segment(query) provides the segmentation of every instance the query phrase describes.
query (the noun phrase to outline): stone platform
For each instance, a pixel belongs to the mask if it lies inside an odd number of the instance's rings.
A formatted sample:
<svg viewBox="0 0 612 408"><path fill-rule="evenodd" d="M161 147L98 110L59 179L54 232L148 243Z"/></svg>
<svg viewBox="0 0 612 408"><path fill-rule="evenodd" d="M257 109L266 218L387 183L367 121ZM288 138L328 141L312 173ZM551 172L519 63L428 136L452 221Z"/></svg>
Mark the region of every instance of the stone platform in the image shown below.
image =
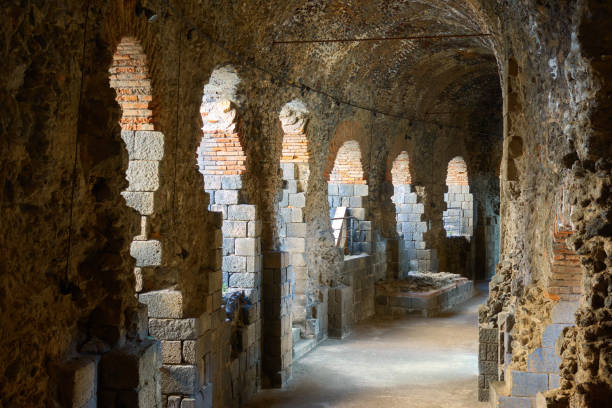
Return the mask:
<svg viewBox="0 0 612 408"><path fill-rule="evenodd" d="M435 316L451 309L471 298L474 292L472 281L459 275L446 273L425 273L413 275L406 280L380 282L376 284L376 315L380 317L399 317L407 315L420 314L427 317Z"/></svg>

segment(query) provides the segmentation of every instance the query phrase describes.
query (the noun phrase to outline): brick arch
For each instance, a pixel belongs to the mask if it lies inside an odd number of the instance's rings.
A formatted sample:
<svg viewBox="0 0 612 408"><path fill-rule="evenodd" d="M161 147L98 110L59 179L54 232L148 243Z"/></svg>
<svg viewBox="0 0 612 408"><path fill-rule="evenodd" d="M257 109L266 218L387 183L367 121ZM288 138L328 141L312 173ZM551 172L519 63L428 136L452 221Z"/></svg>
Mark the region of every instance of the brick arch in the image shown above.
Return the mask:
<svg viewBox="0 0 612 408"><path fill-rule="evenodd" d="M448 164L447 168L446 185L469 185L468 173L468 169L465 160L461 156L457 156L450 160Z"/></svg>
<svg viewBox="0 0 612 408"><path fill-rule="evenodd" d="M363 167L361 166L362 158L360 147L358 142L354 140L350 140L345 142L344 142L337 152L333 168L329 176L329 182L339 184L366 184L364 177Z"/></svg>
<svg viewBox="0 0 612 408"><path fill-rule="evenodd" d="M361 122L354 120L349 120L341 122L337 127L334 135L330 143L328 158L324 173L325 178L329 181L335 166L336 159L341 147L348 141L356 142L360 153L359 160L362 174L360 184L367 184L367 170L369 169L366 158L369 153L370 145L370 141Z"/></svg>
<svg viewBox="0 0 612 408"><path fill-rule="evenodd" d="M388 176L394 185L407 184L411 184L412 180L410 166L411 161L410 161L408 153L404 150L397 155L394 160Z"/></svg>
<svg viewBox="0 0 612 408"><path fill-rule="evenodd" d="M119 42L113 55L113 62L109 70L110 74L110 85L117 93L116 99L122 110L122 115L120 122L122 130L153 130L153 112L151 106L153 98L151 79L148 68L146 55L140 43L135 37L125 36Z"/></svg>

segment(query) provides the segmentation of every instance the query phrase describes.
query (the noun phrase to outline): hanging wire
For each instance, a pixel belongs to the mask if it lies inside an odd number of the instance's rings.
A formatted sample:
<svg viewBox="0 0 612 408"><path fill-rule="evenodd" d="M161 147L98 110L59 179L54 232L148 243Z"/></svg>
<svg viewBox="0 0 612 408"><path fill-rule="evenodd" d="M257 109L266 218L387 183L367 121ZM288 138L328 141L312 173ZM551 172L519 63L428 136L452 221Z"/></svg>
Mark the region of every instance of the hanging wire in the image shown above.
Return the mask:
<svg viewBox="0 0 612 408"><path fill-rule="evenodd" d="M71 255L73 228L73 221L74 205L76 189L77 176L78 158L78 151L79 137L81 118L81 106L84 89L85 63L87 36L87 32L90 6L91 0L88 0L86 8L84 31L83 32L83 42L81 64L81 79L78 102L77 125L74 148L74 158L71 178L72 178L69 213L68 246L66 256L66 265L63 280L60 281L60 292L66 294L70 292L69 275Z"/></svg>
<svg viewBox="0 0 612 408"><path fill-rule="evenodd" d="M270 81L274 84L280 83L286 86L298 89L301 93L305 91L317 94L333 100L338 104L346 105L358 109L373 112L375 116L379 114L395 118L408 120L414 122L436 125L483 135L489 136L490 132L471 131L462 127L431 121L416 118L378 110L374 108L362 105L340 97L333 95L328 91L288 79L269 69L256 64L253 57L243 55L228 48L220 42L214 39L189 20L184 14L172 6L169 0L161 0L164 5L188 27L188 36L192 38L192 33L197 33L199 37L220 49L233 58L243 66L264 73L270 77Z"/></svg>

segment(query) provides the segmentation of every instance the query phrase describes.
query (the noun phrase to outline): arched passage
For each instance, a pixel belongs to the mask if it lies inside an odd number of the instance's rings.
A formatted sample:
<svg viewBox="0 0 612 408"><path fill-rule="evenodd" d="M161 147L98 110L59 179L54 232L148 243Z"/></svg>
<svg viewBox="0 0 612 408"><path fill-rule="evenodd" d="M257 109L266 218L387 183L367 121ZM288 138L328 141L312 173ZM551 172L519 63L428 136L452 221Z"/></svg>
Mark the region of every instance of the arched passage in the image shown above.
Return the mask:
<svg viewBox="0 0 612 408"><path fill-rule="evenodd" d="M394 190L393 200L396 208L396 228L400 239L399 252L399 263L398 270L400 279L405 277L411 272L425 272L437 270L435 251L427 249L423 235L427 230L427 223L421 219L424 212L424 204L420 203L418 195L411 187L412 176L411 175L409 155L406 151L402 151L394 160L390 172Z"/></svg>
<svg viewBox="0 0 612 408"><path fill-rule="evenodd" d="M359 143L355 140L347 140L339 148L333 161L333 165L329 174L328 187L328 200L330 208L330 213L336 246L343 247L348 254L369 253L371 249L371 227L370 222L365 220L367 207L368 187L363 173L361 151Z"/></svg>
<svg viewBox="0 0 612 408"><path fill-rule="evenodd" d="M473 197L470 193L467 169L467 166L463 158L458 156L449 161L446 180L447 189L444 198L448 208L443 212L443 221L447 237L471 237L473 233Z"/></svg>

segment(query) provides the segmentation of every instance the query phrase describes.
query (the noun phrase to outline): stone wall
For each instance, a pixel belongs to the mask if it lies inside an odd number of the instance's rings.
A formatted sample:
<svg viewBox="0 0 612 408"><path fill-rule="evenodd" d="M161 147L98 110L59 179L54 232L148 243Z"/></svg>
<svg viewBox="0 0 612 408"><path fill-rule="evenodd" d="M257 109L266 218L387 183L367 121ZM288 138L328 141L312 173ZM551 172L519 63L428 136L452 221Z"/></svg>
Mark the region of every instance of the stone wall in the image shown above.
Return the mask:
<svg viewBox="0 0 612 408"><path fill-rule="evenodd" d="M346 245L353 245L348 249L351 254L363 253L361 252L370 253L372 249L371 244L372 239L371 234L371 223L365 219L368 207L368 188L367 184L334 184L330 182L328 185L328 201L330 209L330 217L334 217L336 207L347 207L347 212L346 216L354 218L351 220L346 220L347 224L350 229L350 235L347 239Z"/></svg>

